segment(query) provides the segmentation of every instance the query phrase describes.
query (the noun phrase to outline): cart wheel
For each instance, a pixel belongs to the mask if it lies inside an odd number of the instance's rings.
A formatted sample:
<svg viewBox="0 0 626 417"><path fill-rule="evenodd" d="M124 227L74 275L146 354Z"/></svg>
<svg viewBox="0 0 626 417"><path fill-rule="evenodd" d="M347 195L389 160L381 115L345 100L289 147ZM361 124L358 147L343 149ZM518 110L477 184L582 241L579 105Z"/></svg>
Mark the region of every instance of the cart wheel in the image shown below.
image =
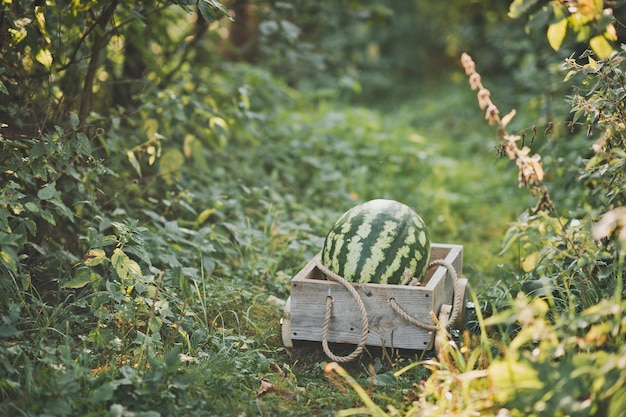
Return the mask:
<svg viewBox="0 0 626 417"><path fill-rule="evenodd" d="M434 341L435 352L438 354L444 346L448 341L447 328L449 321L450 316L452 312L452 306L448 304L443 304L440 309L438 319L441 329L439 329L435 332Z"/></svg>
<svg viewBox="0 0 626 417"><path fill-rule="evenodd" d="M440 309L439 315L438 318L440 324L443 328L447 328L452 311L452 306L448 304L443 304Z"/></svg>
<svg viewBox="0 0 626 417"><path fill-rule="evenodd" d="M284 307L283 317L281 318L282 332L281 330L283 345L287 348L293 348L293 342L290 335L291 331L290 326L290 298L289 296Z"/></svg>
<svg viewBox="0 0 626 417"><path fill-rule="evenodd" d="M468 280L464 278L460 278L457 282L457 290L463 292L463 297L459 312L452 326L456 329L460 330L465 328L466 323L467 319L467 304L469 297Z"/></svg>

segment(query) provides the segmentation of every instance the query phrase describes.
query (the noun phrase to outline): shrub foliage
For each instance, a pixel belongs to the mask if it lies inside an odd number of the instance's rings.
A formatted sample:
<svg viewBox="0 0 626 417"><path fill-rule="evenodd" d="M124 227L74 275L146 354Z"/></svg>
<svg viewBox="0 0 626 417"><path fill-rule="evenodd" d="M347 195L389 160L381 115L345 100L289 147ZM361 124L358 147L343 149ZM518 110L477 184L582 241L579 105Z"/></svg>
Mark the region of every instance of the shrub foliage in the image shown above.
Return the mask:
<svg viewBox="0 0 626 417"><path fill-rule="evenodd" d="M312 385L323 385L319 399L298 388L297 362L280 349L278 322L280 312L270 299L287 297L290 276L319 250L328 224L357 200L394 197L422 207L425 218L444 219L432 226L437 236L484 240L454 218L466 199L424 183L426 177L442 183L452 163L436 156L437 144L427 144L413 129L388 125L375 110L343 105L370 84L369 96L437 65L429 59L433 50L458 48L464 36L457 32L409 55L396 48L412 26L408 15L440 7L421 1L364 6L351 2L237 2L230 11L217 1L138 1L3 2L0 65L0 409L2 415L206 415L267 410L285 412L301 394L303 413L326 413L334 386L343 393L338 407L352 407L361 399L366 407L342 411L386 415L441 415L442 410L460 415L623 415L626 411L626 365L623 273L626 243L624 79L626 49L615 49L617 23L599 2L559 2L513 1L511 16L533 15L528 27L547 29L549 46L563 51L569 41L590 42L591 51L572 52L561 67L570 115L513 131L526 108L502 115L471 57L464 55L464 67L488 121L496 127L497 150L516 164L519 186L527 188L535 201L503 235L502 255L516 262L500 267L506 290L474 295L478 316L471 331L456 338L438 331L444 347L430 360L414 362L392 374L377 357L370 368L370 391L339 366L302 365ZM472 36L478 36L480 23L498 20L464 5L473 18ZM411 34L413 40L439 33L440 17ZM267 373L277 373L271 406L259 397L269 391ZM526 43L524 52L507 50L508 67L523 53L532 56ZM229 394L244 389L249 405ZM378 396L374 389L406 384ZM398 136L409 138L398 152ZM332 384L321 384L324 369ZM389 403L385 411L375 403L379 400ZM525 79L523 68L513 76ZM478 215L458 213L472 220Z"/></svg>

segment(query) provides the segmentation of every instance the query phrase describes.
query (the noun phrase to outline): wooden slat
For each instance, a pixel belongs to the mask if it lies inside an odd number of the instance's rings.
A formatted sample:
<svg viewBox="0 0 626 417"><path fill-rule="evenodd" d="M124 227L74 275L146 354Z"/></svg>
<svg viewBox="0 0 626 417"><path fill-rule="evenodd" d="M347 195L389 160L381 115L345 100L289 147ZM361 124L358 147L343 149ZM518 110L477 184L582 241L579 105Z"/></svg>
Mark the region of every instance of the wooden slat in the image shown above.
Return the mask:
<svg viewBox="0 0 626 417"><path fill-rule="evenodd" d="M356 302L348 291L339 284L330 281L314 280L302 280L292 283L291 304L291 339L321 341L323 323L326 307L326 298L330 295L333 299L333 305L328 340L332 342L357 344L361 337L361 316ZM367 345L406 348L414 348L418 345L425 346L430 342L431 334L404 321L389 307L388 300L393 297L404 310L415 317L424 317L429 318L426 323L430 324L431 297L430 292L419 287L379 286L372 290L366 285L354 284L367 310L370 331Z"/></svg>
<svg viewBox="0 0 626 417"><path fill-rule="evenodd" d="M438 315L440 309L443 304L453 304L454 290L454 282L453 277L445 266L438 266L433 275L425 285L425 288L430 289L433 294L433 312ZM431 261L434 259L443 259L452 264L460 279L462 272L462 246L458 245L451 245L435 244L431 250Z"/></svg>

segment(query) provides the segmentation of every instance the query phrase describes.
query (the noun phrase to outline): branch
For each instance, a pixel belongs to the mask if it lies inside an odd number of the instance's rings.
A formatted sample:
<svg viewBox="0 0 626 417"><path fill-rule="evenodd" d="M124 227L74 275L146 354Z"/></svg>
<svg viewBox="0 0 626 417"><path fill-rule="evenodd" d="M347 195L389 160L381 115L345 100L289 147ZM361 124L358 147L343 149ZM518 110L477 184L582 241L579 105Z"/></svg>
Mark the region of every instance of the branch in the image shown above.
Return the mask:
<svg viewBox="0 0 626 417"><path fill-rule="evenodd" d="M97 69L98 60L101 50L105 47L112 32L110 31L101 35L96 32L91 50L91 54L83 86L83 91L81 95L80 105L78 114L81 127L85 126L85 121L90 111L91 99L93 92L93 86ZM104 29L107 23L112 17L120 0L113 0L103 12L99 16L90 30L92 30L96 25Z"/></svg>

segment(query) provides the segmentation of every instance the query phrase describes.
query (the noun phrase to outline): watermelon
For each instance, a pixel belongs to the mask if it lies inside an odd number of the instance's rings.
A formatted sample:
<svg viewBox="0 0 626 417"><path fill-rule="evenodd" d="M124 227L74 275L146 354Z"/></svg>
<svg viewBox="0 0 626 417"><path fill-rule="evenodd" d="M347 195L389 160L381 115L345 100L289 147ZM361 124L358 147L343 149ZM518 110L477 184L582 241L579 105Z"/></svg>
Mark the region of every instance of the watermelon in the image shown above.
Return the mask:
<svg viewBox="0 0 626 417"><path fill-rule="evenodd" d="M409 269L413 277L421 278L425 274L430 255L430 239L428 231L422 218L413 210L404 204L392 200L378 199L366 202L347 211L335 222L325 239L321 255L322 264L333 272L352 282L390 284L398 284L404 280L405 269Z"/></svg>

